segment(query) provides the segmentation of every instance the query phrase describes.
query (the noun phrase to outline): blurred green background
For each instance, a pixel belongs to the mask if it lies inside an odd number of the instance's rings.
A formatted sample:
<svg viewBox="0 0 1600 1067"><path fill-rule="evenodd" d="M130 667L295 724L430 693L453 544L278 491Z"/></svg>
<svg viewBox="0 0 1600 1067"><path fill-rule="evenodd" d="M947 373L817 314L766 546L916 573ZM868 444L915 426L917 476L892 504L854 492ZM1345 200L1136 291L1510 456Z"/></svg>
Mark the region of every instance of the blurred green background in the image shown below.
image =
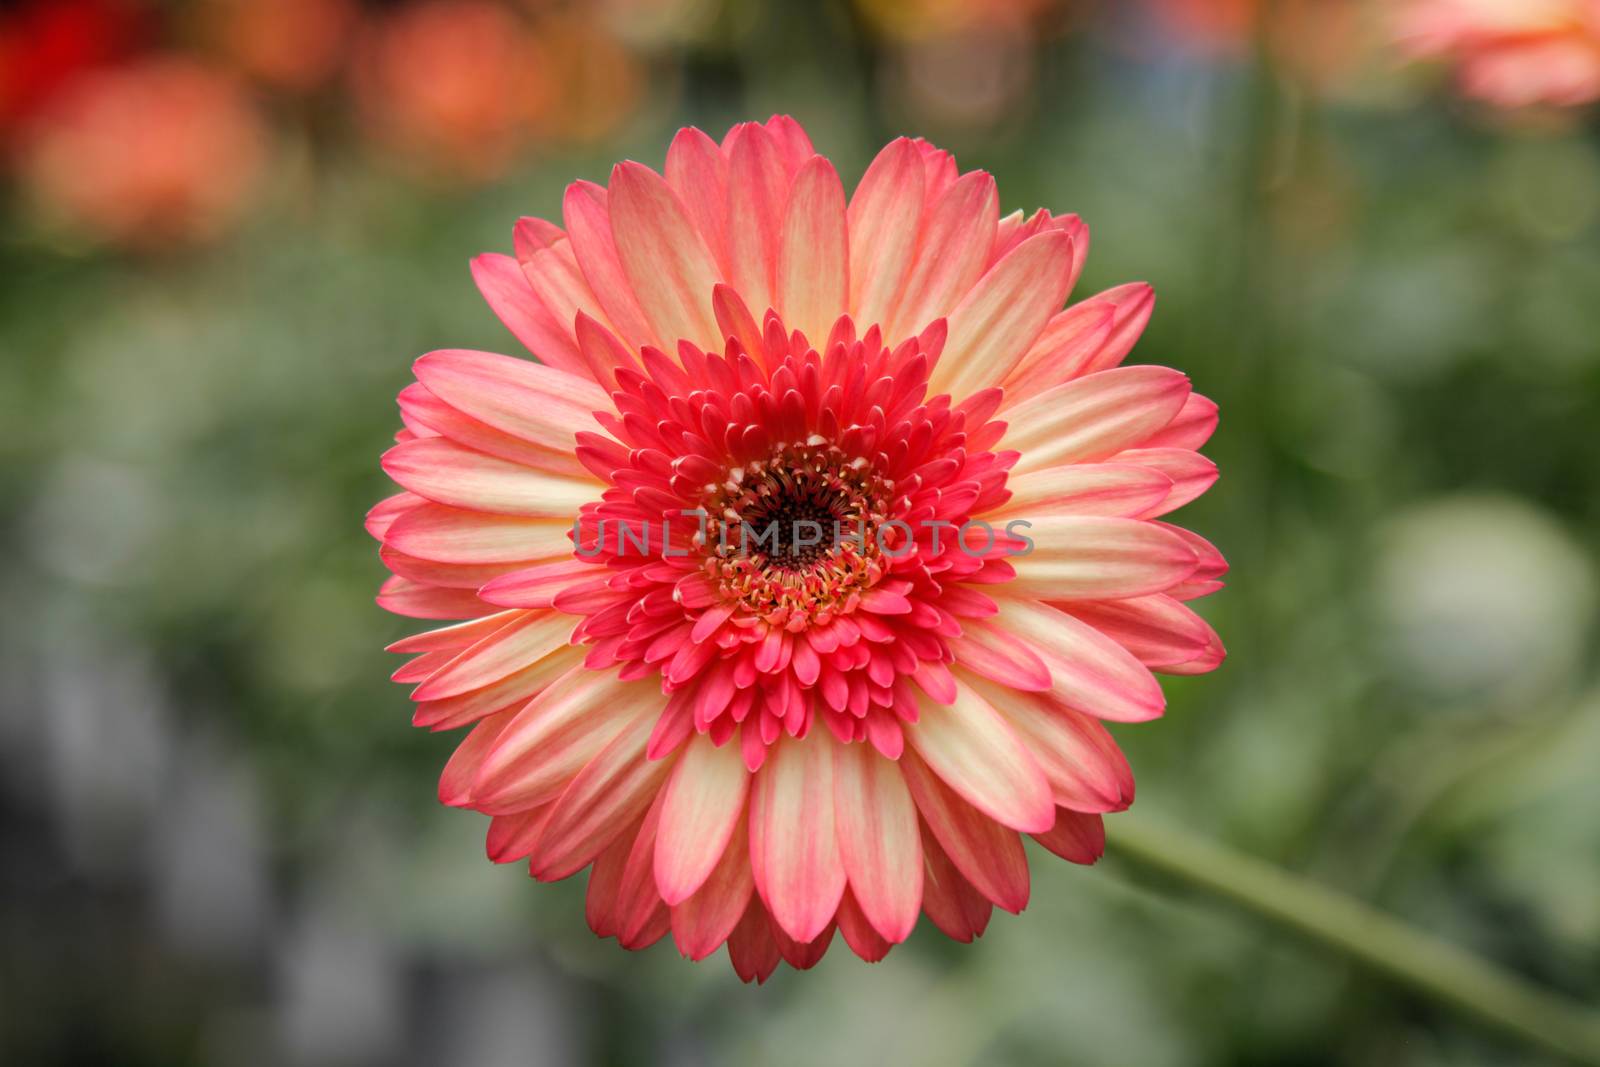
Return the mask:
<svg viewBox="0 0 1600 1067"><path fill-rule="evenodd" d="M838 945L816 970L745 989L721 957L692 966L665 941L637 956L593 937L582 922L582 879L546 887L482 857L483 817L438 806L432 783L456 739L414 730L383 644L418 628L372 605L383 571L360 518L389 488L376 463L398 424L393 402L415 356L439 346L518 351L471 286L468 257L508 247L517 215L559 218L562 187L628 156L659 168L672 130L792 112L852 184L880 144L903 132L924 134L999 178L1003 207L1082 213L1094 242L1077 298L1130 279L1154 283L1158 311L1132 359L1182 368L1224 413L1211 446L1223 480L1180 519L1219 544L1233 566L1228 589L1201 605L1231 650L1216 675L1169 679L1166 719L1117 732L1138 774L1140 816L1239 848L1363 899L1581 1002L1600 1001L1600 710L1594 630L1600 497L1600 161L1594 115L1493 116L1353 30L1341 37L1314 23L1193 34L1143 8L1011 2L995 17L949 4L632 1L561 10L612 47L579 76L548 51L541 61L580 97L552 103L485 166L448 174L453 141L376 136L341 69L289 89L244 78L264 149L249 192L215 233L118 237L70 215L15 144L0 249L0 989L0 1062L11 1064L1491 1064L1555 1062L1116 855L1089 869L1037 861L1031 907L962 947L924 926L884 963L867 967ZM232 70L190 5L149 5L111 63L165 48ZM555 4L514 10L537 41ZM366 21L399 16L388 3L360 10Z"/></svg>

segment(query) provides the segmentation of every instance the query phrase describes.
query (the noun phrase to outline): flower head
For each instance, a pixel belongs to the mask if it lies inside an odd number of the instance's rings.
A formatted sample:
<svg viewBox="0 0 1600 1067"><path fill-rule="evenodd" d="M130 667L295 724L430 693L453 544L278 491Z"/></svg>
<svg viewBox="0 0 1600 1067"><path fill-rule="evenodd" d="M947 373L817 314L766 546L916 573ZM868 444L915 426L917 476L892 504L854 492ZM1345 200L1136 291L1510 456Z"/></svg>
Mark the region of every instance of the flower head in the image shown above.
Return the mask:
<svg viewBox="0 0 1600 1067"><path fill-rule="evenodd" d="M1418 58L1442 58L1454 64L1463 93L1501 108L1519 108L1537 105L1561 107L1581 105L1600 99L1600 0L1413 0L1402 6L1395 31L1402 47Z"/></svg>
<svg viewBox="0 0 1600 1067"><path fill-rule="evenodd" d="M615 167L608 188L578 181L565 194L563 228L531 218L516 224L514 256L481 255L473 271L491 308L543 363L462 350L426 354L399 400L405 426L383 466L403 488L368 517L392 576L378 600L404 616L464 621L396 643L424 727L473 727L443 772L441 799L492 815L488 852L497 861L527 858L535 878L560 879L589 867L589 922L633 949L670 934L696 960L723 946L746 980L817 962L837 929L862 958L877 959L909 935L920 913L958 940L982 933L993 905L1019 912L1029 897L1022 833L1074 862L1093 863L1103 847L1101 816L1132 802L1133 777L1103 722L1150 720L1165 706L1151 669L1196 674L1222 661L1220 641L1184 602L1217 589L1226 566L1212 545L1157 518L1205 491L1217 472L1198 452L1217 414L1176 370L1120 366L1152 310L1148 286L1124 285L1062 310L1088 250L1088 232L1077 216L999 216L995 181L920 141L896 140L877 156L852 197L795 121L738 125L720 144L691 128L674 139L663 176L631 161Z"/></svg>

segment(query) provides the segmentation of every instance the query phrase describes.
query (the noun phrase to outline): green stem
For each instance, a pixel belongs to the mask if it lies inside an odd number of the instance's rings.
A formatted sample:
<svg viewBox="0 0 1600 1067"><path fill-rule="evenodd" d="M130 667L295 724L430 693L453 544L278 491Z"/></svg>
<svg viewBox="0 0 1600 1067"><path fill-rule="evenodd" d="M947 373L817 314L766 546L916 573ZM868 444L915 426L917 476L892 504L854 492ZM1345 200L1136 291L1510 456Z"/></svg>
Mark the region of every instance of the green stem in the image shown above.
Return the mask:
<svg viewBox="0 0 1600 1067"><path fill-rule="evenodd" d="M1219 844L1153 824L1129 813L1107 820L1108 852L1202 888L1338 951L1426 995L1469 1012L1482 1021L1531 1044L1584 1063L1600 1065L1600 1014L1546 991L1470 953L1423 932L1346 895Z"/></svg>

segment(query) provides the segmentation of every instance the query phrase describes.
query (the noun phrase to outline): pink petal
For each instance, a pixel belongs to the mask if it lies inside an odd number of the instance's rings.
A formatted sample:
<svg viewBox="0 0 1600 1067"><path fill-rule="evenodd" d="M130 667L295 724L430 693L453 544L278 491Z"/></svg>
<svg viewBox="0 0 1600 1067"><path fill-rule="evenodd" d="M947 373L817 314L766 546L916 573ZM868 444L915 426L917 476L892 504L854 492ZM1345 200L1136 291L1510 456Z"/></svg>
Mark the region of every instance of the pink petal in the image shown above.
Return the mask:
<svg viewBox="0 0 1600 1067"><path fill-rule="evenodd" d="M843 186L830 161L815 155L799 172L791 188L779 253L776 303L787 327L800 330L815 345L822 344L835 320L845 312L849 288L849 258Z"/></svg>
<svg viewBox="0 0 1600 1067"><path fill-rule="evenodd" d="M557 799L582 769L609 744L641 718L652 721L663 703L658 684L650 681L623 683L611 674L579 667L564 675L518 711L481 766L473 786L474 806L489 813L525 808Z"/></svg>
<svg viewBox="0 0 1600 1067"><path fill-rule="evenodd" d="M616 916L620 884L626 869L628 859L639 833L639 821L624 831L596 860L590 871L585 898L585 916L591 930L599 937L613 937L618 933Z"/></svg>
<svg viewBox="0 0 1600 1067"><path fill-rule="evenodd" d="M1033 835L1035 840L1051 852L1070 862L1088 865L1095 863L1105 852L1105 834L1102 816L1095 814L1087 814L1059 809L1056 825L1049 831Z"/></svg>
<svg viewBox="0 0 1600 1067"><path fill-rule="evenodd" d="M396 653L411 653L441 650L459 650L467 647L514 621L520 613L502 610L494 615L455 624L402 638L385 647L385 651Z"/></svg>
<svg viewBox="0 0 1600 1067"><path fill-rule="evenodd" d="M978 278L988 260L998 224L998 195L993 177L976 170L961 177L932 206L919 234L917 247L898 304L885 325L885 338L892 342L917 333L958 303Z"/></svg>
<svg viewBox="0 0 1600 1067"><path fill-rule="evenodd" d="M1025 240L986 272L949 316L949 332L944 351L930 379L930 391L963 398L978 390L1000 383L1010 369L1029 349L1066 298L1073 264L1073 244L1065 233L1055 230Z"/></svg>
<svg viewBox="0 0 1600 1067"><path fill-rule="evenodd" d="M598 487L594 482L561 477L472 451L441 438L428 438L395 445L382 458L383 468L397 483L430 500L453 507L519 516L564 519L570 523L582 505L598 498Z"/></svg>
<svg viewBox="0 0 1600 1067"><path fill-rule="evenodd" d="M659 347L673 353L679 340L687 340L704 348L718 349L718 336L710 305L712 288L719 280L714 262L694 226L689 221L679 200L661 177L642 165L629 162L614 167L608 193L613 236L624 271Z"/></svg>
<svg viewBox="0 0 1600 1067"><path fill-rule="evenodd" d="M1143 332L1153 312L1155 296L1153 289L1148 283L1134 282L1113 288L1091 299L1109 302L1114 308L1112 331L1096 356L1084 369L1085 374L1118 366L1132 349Z"/></svg>
<svg viewBox="0 0 1600 1067"><path fill-rule="evenodd" d="M1165 664L1155 668L1163 673L1178 675L1190 675L1208 673L1221 665L1226 658L1226 651L1219 636L1212 630L1207 645L1203 650L1191 658L1180 662Z"/></svg>
<svg viewBox="0 0 1600 1067"><path fill-rule="evenodd" d="M886 939L876 930L851 892L848 888L842 898L836 915L838 928L850 948L865 962L874 963L883 959L892 948L892 943ZM917 870L920 875L920 862Z"/></svg>
<svg viewBox="0 0 1600 1067"><path fill-rule="evenodd" d="M552 611L528 611L515 613L519 616L500 629L469 646L414 691L413 699L420 701L435 700L468 692L494 683L535 663L568 644L576 620Z"/></svg>
<svg viewBox="0 0 1600 1067"><path fill-rule="evenodd" d="M850 262L850 307L860 327L883 323L898 295L915 247L924 200L922 155L911 141L901 137L883 148L868 168L851 199L848 211Z"/></svg>
<svg viewBox="0 0 1600 1067"><path fill-rule="evenodd" d="M774 288L784 215L791 176L785 165L780 148L764 127L751 123L736 129L725 146L728 156L731 279L733 285L758 317L775 303Z"/></svg>
<svg viewBox="0 0 1600 1067"><path fill-rule="evenodd" d="M604 314L605 320L635 349L651 341L652 333L626 275L614 240L606 190L592 182L580 181L568 186L563 199L563 212L576 262ZM596 378L604 386L610 380ZM578 339L581 350L583 339L581 335ZM590 314L591 321L599 320Z"/></svg>
<svg viewBox="0 0 1600 1067"><path fill-rule="evenodd" d="M451 696L417 702L412 725L435 730L454 729L503 710L520 707L570 670L583 662L586 652L579 646L565 645L527 667L513 672L486 686Z"/></svg>
<svg viewBox="0 0 1600 1067"><path fill-rule="evenodd" d="M831 756L826 742L831 735L819 731L803 741L785 737L769 749L766 761L757 775L750 798L750 849L755 883L777 926L798 942L812 942L831 922L846 883L836 835Z"/></svg>
<svg viewBox="0 0 1600 1067"><path fill-rule="evenodd" d="M1174 448L1197 449L1206 443L1218 425L1219 418L1218 407L1215 402L1201 395L1192 393L1186 400L1183 407L1170 423L1140 444L1146 448Z"/></svg>
<svg viewBox="0 0 1600 1067"><path fill-rule="evenodd" d="M1051 687L1051 674L1044 662L1028 643L1000 626L992 625L982 620L970 620L963 624L961 635L947 639L947 646L954 655L958 665L1009 688L1027 691L1044 691Z"/></svg>
<svg viewBox="0 0 1600 1067"><path fill-rule="evenodd" d="M436 562L464 564L489 564L569 557L574 549L569 538L571 521L518 518L457 509L429 503L403 514L389 529L384 543L407 555Z"/></svg>
<svg viewBox="0 0 1600 1067"><path fill-rule="evenodd" d="M671 908L674 939L681 953L689 959L698 961L710 955L728 939L744 914L755 892L749 857L747 821L742 811L732 837L735 847L724 849L717 865L695 893Z"/></svg>
<svg viewBox="0 0 1600 1067"><path fill-rule="evenodd" d="M492 580L479 589L480 594L487 602L515 608L547 608L553 606L555 598L570 587L593 579L595 575L594 564L575 559L561 559L512 572Z"/></svg>
<svg viewBox="0 0 1600 1067"><path fill-rule="evenodd" d="M667 788L657 835L654 868L658 891L669 906L678 904L697 892L730 846L731 836L744 811L750 778L736 745L714 746L710 737L701 733L689 743ZM746 848L742 840L731 847Z"/></svg>
<svg viewBox="0 0 1600 1067"><path fill-rule="evenodd" d="M444 350L428 353L413 363L414 374L431 392L466 415L508 434L553 451L571 453L577 432L597 429L593 412L612 407L608 395L590 379L530 362L490 353L461 350Z"/></svg>
<svg viewBox="0 0 1600 1067"><path fill-rule="evenodd" d="M556 319L535 293L517 260L500 254L484 254L472 259L471 268L475 283L495 314L527 349L549 365L576 374L582 373L582 364L571 336L570 326Z"/></svg>
<svg viewBox="0 0 1600 1067"><path fill-rule="evenodd" d="M994 623L1028 641L1049 667L1052 677L1051 696L1065 705L1099 718L1117 721L1143 721L1160 716L1166 703L1158 681L1128 650L1093 627L1048 605L1005 597Z"/></svg>
<svg viewBox="0 0 1600 1067"><path fill-rule="evenodd" d="M720 148L708 135L693 126L679 130L668 150L665 167L665 179L684 204L686 213L701 235L723 275L728 276L730 260L728 249L728 192L727 161Z"/></svg>
<svg viewBox="0 0 1600 1067"><path fill-rule="evenodd" d="M1174 419L1190 392L1188 377L1166 367L1138 366L1103 371L1056 386L1010 409L1005 416L1010 426L1003 440L1006 447L1023 453L1015 468L1018 473L1052 466L1103 459L1142 442Z"/></svg>
<svg viewBox="0 0 1600 1067"><path fill-rule="evenodd" d="M375 601L383 609L404 617L435 620L468 619L494 612L497 608L480 600L470 589L442 588L424 584L396 575L385 580Z"/></svg>
<svg viewBox="0 0 1600 1067"><path fill-rule="evenodd" d="M735 971L743 982L763 983L773 973L781 959L778 944L772 933L770 920L766 909L759 898L751 898L743 915L727 939L728 955Z"/></svg>
<svg viewBox="0 0 1600 1067"><path fill-rule="evenodd" d="M969 686L957 680L955 701L946 708L923 700L919 721L904 726L911 747L942 781L990 818L1014 829L1031 832L1049 828L1054 819L1050 785L1037 764L1000 714Z"/></svg>
<svg viewBox="0 0 1600 1067"><path fill-rule="evenodd" d="M958 871L924 821L920 835L924 859L923 904L926 914L940 931L955 941L969 943L985 931L993 908L993 904Z"/></svg>
<svg viewBox="0 0 1600 1067"><path fill-rule="evenodd" d="M1011 405L1080 376L1109 336L1114 321L1114 307L1091 300L1071 306L1055 315L1022 358L1007 374L1002 382L1005 392L1004 405Z"/></svg>
<svg viewBox="0 0 1600 1067"><path fill-rule="evenodd" d="M1018 576L1002 590L1008 597L1025 595L1053 600L1123 598L1164 591L1192 576L1197 566L1197 555L1188 542L1160 524L1136 519L1070 515L1041 515L1024 531L1034 544L1031 551L1006 557Z"/></svg>
<svg viewBox="0 0 1600 1067"><path fill-rule="evenodd" d="M880 756L871 746L861 743L834 745L834 801L839 848L852 893L875 930L889 942L898 943L906 939L914 928L921 905L923 863L920 849L916 809L896 763Z"/></svg>
<svg viewBox="0 0 1600 1067"><path fill-rule="evenodd" d="M1063 610L1085 622L1121 645L1149 668L1183 663L1201 655L1212 645L1215 635L1211 627L1184 604L1163 593L1148 596L1106 601L1075 601L1063 605Z"/></svg>
<svg viewBox="0 0 1600 1067"><path fill-rule="evenodd" d="M441 399L420 382L414 382L400 392L397 399L403 420L413 433L412 438L443 437L472 450L554 474L589 479L593 476L574 453L570 442L563 450L539 445L500 430L472 417ZM589 429L598 428L593 418L587 418ZM407 439L396 435L397 444ZM542 366L529 362L527 366Z"/></svg>
<svg viewBox="0 0 1600 1067"><path fill-rule="evenodd" d="M1132 798L1133 778L1128 763L1108 731L1097 720L1052 701L1048 696L1017 692L975 678L973 687L998 709L1040 765L1050 783L1055 804L1075 810L1097 812L1122 810Z"/></svg>
<svg viewBox="0 0 1600 1067"><path fill-rule="evenodd" d="M494 744L514 718L514 712L509 711L484 719L473 728L452 754L441 774L438 790L438 798L442 804L454 807L467 806L471 801L473 783Z"/></svg>
<svg viewBox="0 0 1600 1067"><path fill-rule="evenodd" d="M646 761L644 750L655 721L649 716L640 716L584 766L553 806L544 829L533 850L529 871L542 882L568 878L589 864L627 827L646 811L672 765L670 760Z"/></svg>
<svg viewBox="0 0 1600 1067"><path fill-rule="evenodd" d="M363 526L373 538L381 542L387 531L400 516L413 509L426 503L424 499L406 491L402 491L386 498L368 510Z"/></svg>
<svg viewBox="0 0 1600 1067"><path fill-rule="evenodd" d="M1171 480L1172 488L1166 498L1144 511L1140 517L1151 518L1166 514L1199 497L1215 483L1219 474L1216 464L1198 453L1188 449L1170 448L1127 449L1110 458L1114 464L1136 464L1148 469L1158 471Z"/></svg>
<svg viewBox="0 0 1600 1067"><path fill-rule="evenodd" d="M485 843L486 854L492 863L503 864L526 858L532 850L544 828L552 806L548 805L509 815L493 816Z"/></svg>
<svg viewBox="0 0 1600 1067"><path fill-rule="evenodd" d="M1163 504L1172 494L1174 480L1154 465L1140 467L1130 453L1119 453L1113 462L1098 464L1084 463L1045 468L1009 477L1005 486L1013 494L1000 510L1006 515L1030 519L1036 515L1095 515L1119 517L1140 517Z"/></svg>
<svg viewBox="0 0 1600 1067"><path fill-rule="evenodd" d="M959 873L989 901L1013 914L1022 911L1029 897L1029 871L1019 834L991 818L966 801L910 749L900 761L905 780L933 837ZM1054 804L1039 829L1048 829L1055 824Z"/></svg>

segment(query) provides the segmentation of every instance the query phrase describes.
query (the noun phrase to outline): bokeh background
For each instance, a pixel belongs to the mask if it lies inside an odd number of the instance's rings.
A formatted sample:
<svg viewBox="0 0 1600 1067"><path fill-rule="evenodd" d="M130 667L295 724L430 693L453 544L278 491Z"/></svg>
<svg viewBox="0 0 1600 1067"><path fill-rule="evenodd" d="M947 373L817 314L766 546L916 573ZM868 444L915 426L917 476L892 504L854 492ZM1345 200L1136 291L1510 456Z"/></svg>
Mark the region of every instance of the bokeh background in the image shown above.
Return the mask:
<svg viewBox="0 0 1600 1067"><path fill-rule="evenodd" d="M454 738L416 731L382 645L415 628L371 603L383 572L360 518L388 489L377 467L413 357L437 346L518 350L472 289L467 258L508 247L517 215L559 216L562 187L628 156L659 167L672 130L794 113L851 184L880 145L903 131L925 135L999 177L1003 208L1082 213L1095 239L1078 297L1133 278L1155 284L1158 310L1133 359L1178 366L1222 406L1219 485L1183 515L1233 562L1229 588L1202 605L1232 653L1216 675L1171 679L1165 720L1119 733L1140 779L1139 814L1344 890L1580 1002L1600 1001L1600 707L1594 630L1600 518L1600 127L1570 62L1558 92L1528 84L1549 61L1506 74L1397 27L1398 3L1219 0L1119 2L908 0L413 0L47 0L0 5L0 1063L15 1064L1491 1064L1555 1062L1116 854L1089 869L1037 862L1032 905L963 948L926 929L875 967L836 946L817 970L743 988L721 958L692 966L666 941L637 956L595 939L582 922L582 879L546 887L482 857L483 816L440 808L432 786Z"/></svg>

